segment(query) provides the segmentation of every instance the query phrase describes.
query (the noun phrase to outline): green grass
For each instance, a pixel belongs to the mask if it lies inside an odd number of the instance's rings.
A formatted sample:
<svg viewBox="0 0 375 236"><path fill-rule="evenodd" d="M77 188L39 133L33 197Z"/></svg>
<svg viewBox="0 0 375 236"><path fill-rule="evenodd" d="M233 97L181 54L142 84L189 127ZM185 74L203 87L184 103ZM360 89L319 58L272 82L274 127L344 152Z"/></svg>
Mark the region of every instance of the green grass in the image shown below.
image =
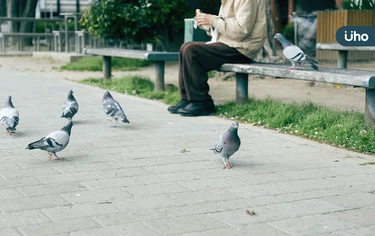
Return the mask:
<svg viewBox="0 0 375 236"><path fill-rule="evenodd" d="M277 130L280 132L299 136L340 147L366 153L375 153L375 129L364 130L364 114L359 112L349 111L346 112L334 110L308 102L300 104L296 103L287 103L269 98L262 100L251 98L246 104L238 105L232 102L217 106L217 115L224 118L233 119L253 125L261 126ZM155 99L162 100L168 104L176 104L180 99L178 90L175 86L171 85L166 86L166 91L154 92L154 84L147 78L134 76L104 81L103 79L91 78L84 80L82 83L93 85L109 90L130 94L150 99ZM136 95L132 92L136 90Z"/></svg>
<svg viewBox="0 0 375 236"><path fill-rule="evenodd" d="M60 70L79 71L102 71L103 65L103 58L100 56L96 56L92 57L84 57L80 60L76 62L72 62L68 63L67 64L60 67ZM138 69L149 65L153 63L151 62L137 59L121 58L112 58L112 69L114 70L129 71L133 71Z"/></svg>
<svg viewBox="0 0 375 236"><path fill-rule="evenodd" d="M148 78L137 76L130 76L117 79L113 79L106 81L100 77L100 79L96 78L89 78L82 81L83 83L96 86L105 89L122 93L131 94L145 98L162 100L168 104L172 104L177 103L180 99L177 87L171 85L167 85L165 91L157 91L159 92L154 91L154 84Z"/></svg>
<svg viewBox="0 0 375 236"><path fill-rule="evenodd" d="M305 103L301 104L293 103L286 103L268 98L264 100L258 100L251 97L246 104L238 105L232 102L217 106L217 114L222 117L227 118L234 118L241 121L278 130L281 132L301 136L306 138L365 153L375 153L375 129L364 130L364 114L359 112L349 111L344 112L340 111L332 110L323 106L319 106L312 103Z"/></svg>

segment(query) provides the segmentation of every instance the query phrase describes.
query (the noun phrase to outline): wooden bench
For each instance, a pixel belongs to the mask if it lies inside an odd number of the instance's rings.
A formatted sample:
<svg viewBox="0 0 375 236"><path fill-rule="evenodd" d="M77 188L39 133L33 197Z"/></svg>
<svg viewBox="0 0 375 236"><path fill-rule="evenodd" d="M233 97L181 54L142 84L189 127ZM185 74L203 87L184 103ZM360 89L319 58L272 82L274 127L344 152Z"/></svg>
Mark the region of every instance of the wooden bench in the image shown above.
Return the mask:
<svg viewBox="0 0 375 236"><path fill-rule="evenodd" d="M366 127L375 127L375 71L361 70L355 70L322 68L318 71L302 68L299 70L289 70L287 65L256 63L249 64L225 64L220 67L219 71L228 72L235 72L236 76L236 103L240 104L245 103L248 99L248 74L257 75L270 76L280 78L293 79L338 84L366 88L365 101L365 123Z"/></svg>
<svg viewBox="0 0 375 236"><path fill-rule="evenodd" d="M23 46L21 38L34 38L35 41L34 46L34 50L36 51L40 51L40 39L41 37L48 38L53 38L55 34L51 33L26 33L8 32L0 32L0 52L6 53L6 42L7 38L12 37L17 37L18 39L17 44L18 50L22 50Z"/></svg>
<svg viewBox="0 0 375 236"><path fill-rule="evenodd" d="M141 59L149 61L153 61L155 64L155 71L156 75L155 86L155 90L158 91L164 90L165 86L164 85L164 77L165 61L178 61L179 52L160 52L148 51L136 50L113 48L84 48L83 53L88 55L92 55L103 56L103 65L104 79L109 79L111 76L111 58L114 57Z"/></svg>
<svg viewBox="0 0 375 236"><path fill-rule="evenodd" d="M375 51L375 47L365 46L343 46L339 44L335 43L320 43L316 44L316 49L319 50L323 50L338 51L338 68L347 68L347 63L348 51Z"/></svg>

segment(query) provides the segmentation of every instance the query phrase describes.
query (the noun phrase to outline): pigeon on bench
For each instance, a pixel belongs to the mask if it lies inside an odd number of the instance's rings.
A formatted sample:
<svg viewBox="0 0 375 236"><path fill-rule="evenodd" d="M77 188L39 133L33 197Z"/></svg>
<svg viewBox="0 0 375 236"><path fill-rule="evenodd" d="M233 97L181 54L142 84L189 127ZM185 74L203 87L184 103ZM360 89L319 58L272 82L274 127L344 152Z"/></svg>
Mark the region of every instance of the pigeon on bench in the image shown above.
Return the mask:
<svg viewBox="0 0 375 236"><path fill-rule="evenodd" d="M115 100L113 98L111 94L107 91L105 91L103 96L103 100L102 103L103 109L106 114L106 115L110 116L109 120L110 120L112 124L113 119L115 120L115 124L113 126L115 128L119 118L122 122L126 123L130 123L130 122L127 118L122 108L119 103Z"/></svg>
<svg viewBox="0 0 375 236"><path fill-rule="evenodd" d="M238 135L238 132L239 124L236 120L231 126L228 131L227 131L219 137L219 141L217 143L215 147L211 148L215 154L220 154L223 160L224 164L224 165L223 169L227 168L229 169L233 167L233 165L229 164L229 159L239 148L241 143L240 138Z"/></svg>
<svg viewBox="0 0 375 236"><path fill-rule="evenodd" d="M25 148L30 150L35 149L40 149L48 152L49 154L48 158L51 159L52 155L56 157L56 161L62 159L60 158L56 155L56 152L58 152L64 149L68 144L70 140L71 130L73 124L72 120L68 120L64 127L63 127L59 130L53 132L44 137L37 141L31 143Z"/></svg>
<svg viewBox="0 0 375 236"><path fill-rule="evenodd" d="M73 117L78 111L79 106L74 96L73 97L73 92L71 89L68 94L67 99L62 107L62 113L61 118L67 118L71 120Z"/></svg>
<svg viewBox="0 0 375 236"><path fill-rule="evenodd" d="M301 63L306 63L310 65L314 70L319 70L319 68L314 64L318 64L318 62L312 59L301 50L298 46L294 45L289 41L282 35L278 33L273 37L277 39L278 39L281 44L283 48L283 53L285 57L291 61L292 65L291 70L297 69L299 68Z"/></svg>
<svg viewBox="0 0 375 236"><path fill-rule="evenodd" d="M6 133L10 135L10 134L15 133L16 129L17 124L18 126L19 120L19 113L17 109L14 106L11 99L12 99L11 96L8 96L6 101L5 104L4 108L1 109L0 114L0 120L1 124L5 127L6 131Z"/></svg>

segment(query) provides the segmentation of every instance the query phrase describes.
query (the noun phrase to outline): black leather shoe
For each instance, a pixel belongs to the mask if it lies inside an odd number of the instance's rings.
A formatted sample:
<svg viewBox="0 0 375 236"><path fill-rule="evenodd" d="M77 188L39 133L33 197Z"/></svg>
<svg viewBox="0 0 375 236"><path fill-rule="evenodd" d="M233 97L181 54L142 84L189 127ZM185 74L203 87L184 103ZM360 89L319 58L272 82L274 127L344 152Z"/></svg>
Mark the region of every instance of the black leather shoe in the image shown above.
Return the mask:
<svg viewBox="0 0 375 236"><path fill-rule="evenodd" d="M190 102L186 107L178 109L177 113L178 113L183 116L208 116L213 114L214 112L215 114L215 108L214 104L211 99L210 101L196 102Z"/></svg>
<svg viewBox="0 0 375 236"><path fill-rule="evenodd" d="M186 106L190 103L187 100L183 99L181 99L176 105L170 106L166 109L170 112L174 114L177 114L177 111L181 108L187 107Z"/></svg>

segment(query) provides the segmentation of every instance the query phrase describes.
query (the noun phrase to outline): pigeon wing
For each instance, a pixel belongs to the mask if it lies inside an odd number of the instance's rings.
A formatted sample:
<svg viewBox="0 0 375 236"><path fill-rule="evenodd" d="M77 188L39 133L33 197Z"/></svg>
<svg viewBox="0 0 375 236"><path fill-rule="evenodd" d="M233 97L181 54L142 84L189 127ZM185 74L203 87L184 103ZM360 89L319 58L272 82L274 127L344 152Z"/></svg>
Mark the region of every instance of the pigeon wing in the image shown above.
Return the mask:
<svg viewBox="0 0 375 236"><path fill-rule="evenodd" d="M19 114L17 109L15 108L6 107L2 109L1 108L0 117L0 121L1 123L6 129L7 130L15 131L17 129L15 129L19 122Z"/></svg>
<svg viewBox="0 0 375 236"><path fill-rule="evenodd" d="M284 56L290 60L294 61L295 62L300 62L306 58L304 53L298 46L292 45L294 46L289 46L284 49L283 52Z"/></svg>

